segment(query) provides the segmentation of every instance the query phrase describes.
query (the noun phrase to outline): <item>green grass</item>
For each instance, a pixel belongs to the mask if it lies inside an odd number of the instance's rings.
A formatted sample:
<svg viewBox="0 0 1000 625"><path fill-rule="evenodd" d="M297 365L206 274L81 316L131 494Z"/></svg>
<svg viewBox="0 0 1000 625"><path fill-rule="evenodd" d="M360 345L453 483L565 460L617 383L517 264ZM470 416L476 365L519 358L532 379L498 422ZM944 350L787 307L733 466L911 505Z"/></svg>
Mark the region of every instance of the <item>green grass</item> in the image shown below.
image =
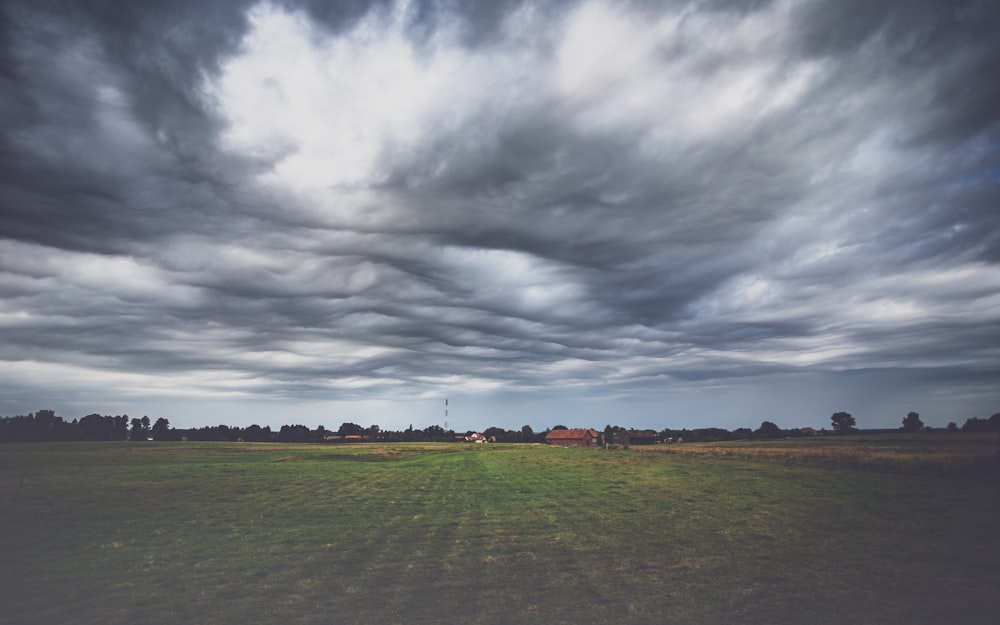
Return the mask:
<svg viewBox="0 0 1000 625"><path fill-rule="evenodd" d="M250 444L117 443L0 446L0 598L4 623L407 623L993 623L1000 612L1000 483L988 469L955 471L925 463L928 454L900 455L897 464L853 462L833 466L827 441L806 442L796 457L771 453L772 445L712 446L683 445L611 452L514 445L398 445L334 446Z"/></svg>

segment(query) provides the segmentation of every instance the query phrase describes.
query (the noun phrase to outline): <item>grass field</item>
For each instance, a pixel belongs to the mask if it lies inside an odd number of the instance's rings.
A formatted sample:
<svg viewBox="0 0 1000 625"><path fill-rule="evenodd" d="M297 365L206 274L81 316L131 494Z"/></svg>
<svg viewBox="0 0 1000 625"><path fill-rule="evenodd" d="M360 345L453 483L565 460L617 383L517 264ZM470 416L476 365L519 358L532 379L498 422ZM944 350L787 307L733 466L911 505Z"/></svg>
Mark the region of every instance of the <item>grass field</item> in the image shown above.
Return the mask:
<svg viewBox="0 0 1000 625"><path fill-rule="evenodd" d="M513 445L370 445L346 446L162 443L29 444L0 446L0 621L13 624L302 623L424 624L429 623L831 623L996 623L1000 615L1000 482L996 474L997 437L938 436L934 438L874 438L667 446L604 451Z"/></svg>

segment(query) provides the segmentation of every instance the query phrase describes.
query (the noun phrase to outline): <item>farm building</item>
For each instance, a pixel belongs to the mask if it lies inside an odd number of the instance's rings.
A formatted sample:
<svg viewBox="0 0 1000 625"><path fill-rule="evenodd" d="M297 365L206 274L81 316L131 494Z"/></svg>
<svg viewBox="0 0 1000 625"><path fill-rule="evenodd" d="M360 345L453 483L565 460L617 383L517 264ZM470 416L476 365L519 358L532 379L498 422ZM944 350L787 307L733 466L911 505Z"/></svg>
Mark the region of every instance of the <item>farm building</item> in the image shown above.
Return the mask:
<svg viewBox="0 0 1000 625"><path fill-rule="evenodd" d="M583 447L594 446L598 445L598 432L590 428L584 429L564 429L552 430L547 433L545 440L547 444L570 446L579 446Z"/></svg>
<svg viewBox="0 0 1000 625"><path fill-rule="evenodd" d="M475 432L471 432L464 435L458 435L454 438L459 441L479 443L491 442L495 442L495 437L490 437L493 441L488 441L487 437L481 433Z"/></svg>
<svg viewBox="0 0 1000 625"><path fill-rule="evenodd" d="M654 444L659 442L659 436L657 432L653 430L640 430L632 429L624 430L624 429L605 436L605 442L610 444L627 446L632 445L639 445Z"/></svg>
<svg viewBox="0 0 1000 625"><path fill-rule="evenodd" d="M659 442L659 437L657 432L653 430L637 430L631 429L626 431L629 444L635 445L652 444Z"/></svg>

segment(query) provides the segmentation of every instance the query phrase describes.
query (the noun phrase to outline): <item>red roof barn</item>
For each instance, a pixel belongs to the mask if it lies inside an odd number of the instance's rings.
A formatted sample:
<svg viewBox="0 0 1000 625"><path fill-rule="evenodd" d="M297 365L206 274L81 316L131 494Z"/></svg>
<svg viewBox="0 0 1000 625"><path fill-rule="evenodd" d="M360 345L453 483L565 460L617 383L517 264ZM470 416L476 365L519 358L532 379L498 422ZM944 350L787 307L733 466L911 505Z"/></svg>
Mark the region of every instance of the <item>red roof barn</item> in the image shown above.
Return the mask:
<svg viewBox="0 0 1000 625"><path fill-rule="evenodd" d="M570 446L579 446L584 447L597 445L598 439L598 432L590 428L584 429L562 429L552 430L548 432L545 439L547 444Z"/></svg>

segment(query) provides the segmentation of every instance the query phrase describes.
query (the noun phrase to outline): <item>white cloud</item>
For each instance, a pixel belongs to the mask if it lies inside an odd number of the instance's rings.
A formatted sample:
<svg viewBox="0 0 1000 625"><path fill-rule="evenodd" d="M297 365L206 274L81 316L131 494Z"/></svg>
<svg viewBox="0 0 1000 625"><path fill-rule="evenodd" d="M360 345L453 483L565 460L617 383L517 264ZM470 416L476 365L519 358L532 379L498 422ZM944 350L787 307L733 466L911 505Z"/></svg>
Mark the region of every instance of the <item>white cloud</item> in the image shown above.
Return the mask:
<svg viewBox="0 0 1000 625"><path fill-rule="evenodd" d="M88 395L98 389L101 397L191 397L208 399L222 397L249 397L271 383L238 370L212 370L202 369L196 372L170 374L126 371L109 366L100 366L97 362L64 363L24 359L13 361L0 359L0 373L10 384L43 388L51 385L53 380L59 380L60 387L76 394Z"/></svg>
<svg viewBox="0 0 1000 625"><path fill-rule="evenodd" d="M443 249L440 253L441 259L463 293L470 294L470 303L480 303L491 308L510 309L510 314L532 316L544 315L556 318L566 314L577 315L585 304L582 300L585 292L575 283L575 272L554 262L524 253L504 250L466 249L453 247Z"/></svg>
<svg viewBox="0 0 1000 625"><path fill-rule="evenodd" d="M59 250L7 240L0 240L0 265L11 274L31 277L46 284L46 291L55 294L86 293L89 299L112 298L124 301L151 303L192 308L201 302L203 294L199 288L179 281L179 276L163 269L148 260L128 256L99 254Z"/></svg>
<svg viewBox="0 0 1000 625"><path fill-rule="evenodd" d="M250 13L251 28L244 40L240 54L226 61L218 81L205 86L231 124L225 137L226 148L276 162L262 178L263 182L304 190L315 188L365 186L381 180L380 159L388 152L407 152L434 126L451 124L473 103L487 97L480 87L490 80L476 60L467 58L449 33L443 31L430 45L421 48L407 36L409 5L400 1L389 11L372 10L348 32L332 34L311 23L304 14L264 3Z"/></svg>

